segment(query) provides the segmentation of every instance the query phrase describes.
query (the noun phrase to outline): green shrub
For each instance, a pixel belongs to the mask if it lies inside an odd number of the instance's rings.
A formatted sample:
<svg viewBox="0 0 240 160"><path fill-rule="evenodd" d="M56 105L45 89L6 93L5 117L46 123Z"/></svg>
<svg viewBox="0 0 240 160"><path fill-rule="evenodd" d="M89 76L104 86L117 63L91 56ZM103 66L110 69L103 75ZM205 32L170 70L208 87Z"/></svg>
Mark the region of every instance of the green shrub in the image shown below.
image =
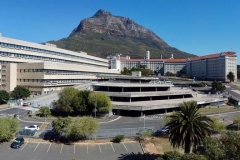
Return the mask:
<svg viewBox="0 0 240 160"><path fill-rule="evenodd" d="M181 160L208 160L202 155L191 153L187 154L183 154L181 158Z"/></svg>
<svg viewBox="0 0 240 160"><path fill-rule="evenodd" d="M124 135L118 135L114 137L112 141L112 142L116 143L120 143L124 138Z"/></svg>
<svg viewBox="0 0 240 160"><path fill-rule="evenodd" d="M182 154L176 151L168 151L170 152L165 152L163 156L163 159L166 160L181 160Z"/></svg>

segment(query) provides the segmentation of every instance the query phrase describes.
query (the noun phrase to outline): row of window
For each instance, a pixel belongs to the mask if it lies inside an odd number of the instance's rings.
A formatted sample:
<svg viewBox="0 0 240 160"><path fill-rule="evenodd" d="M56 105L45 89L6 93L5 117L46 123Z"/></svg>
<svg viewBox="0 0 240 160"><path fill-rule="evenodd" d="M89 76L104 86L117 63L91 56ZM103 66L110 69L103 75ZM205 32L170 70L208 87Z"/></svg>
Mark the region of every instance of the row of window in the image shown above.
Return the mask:
<svg viewBox="0 0 240 160"><path fill-rule="evenodd" d="M102 63L106 64L107 63L98 60L90 59L92 58L87 58L79 56L77 56L69 54L58 52L47 50L36 48L24 46L12 44L0 42L0 46L4 48L7 48L5 47L12 49L24 50L28 51L37 52L41 53L54 55L66 57L76 59L82 59L90 61Z"/></svg>
<svg viewBox="0 0 240 160"><path fill-rule="evenodd" d="M17 72L43 72L48 75L95 75L99 74L99 72L94 72L78 71L72 71L60 70L56 70L40 69L18 69ZM113 75L117 75L115 74L106 73L106 74L110 75L108 74ZM103 74L105 73L100 73L102 74Z"/></svg>
<svg viewBox="0 0 240 160"><path fill-rule="evenodd" d="M55 62L66 63L76 64L83 65L94 66L103 67L103 68L105 67L100 65L91 64L80 62L78 62L66 60L54 58L45 57L39 56L35 56L31 55L21 54L6 52L0 52L0 56L7 57L17 58L32 59L36 60L51 61Z"/></svg>
<svg viewBox="0 0 240 160"><path fill-rule="evenodd" d="M69 80L67 79L59 79L55 80L49 79L17 79L17 82L34 82L48 84L54 85L58 84L62 84L75 83L81 83L86 82L86 80L80 79Z"/></svg>

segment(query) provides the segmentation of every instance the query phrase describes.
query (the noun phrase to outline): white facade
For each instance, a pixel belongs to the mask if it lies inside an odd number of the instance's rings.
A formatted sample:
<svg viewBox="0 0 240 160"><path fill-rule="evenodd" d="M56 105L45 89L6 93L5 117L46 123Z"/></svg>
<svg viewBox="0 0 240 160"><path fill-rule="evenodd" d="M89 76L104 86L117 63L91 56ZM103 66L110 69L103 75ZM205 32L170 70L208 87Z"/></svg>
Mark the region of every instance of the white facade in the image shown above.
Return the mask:
<svg viewBox="0 0 240 160"><path fill-rule="evenodd" d="M44 45L9 38L1 37L0 35L0 88L7 91L11 91L18 85L27 87L33 95L44 94L50 92L50 91L59 90L66 86L71 86L79 84L96 79L96 76L100 74L105 75L118 75L120 71L108 69L108 60L88 55L84 52L74 52L63 49L57 48L56 45L50 44L48 43Z"/></svg>
<svg viewBox="0 0 240 160"><path fill-rule="evenodd" d="M146 58L147 60L150 59L150 51L148 50L146 50Z"/></svg>
<svg viewBox="0 0 240 160"><path fill-rule="evenodd" d="M130 69L134 67L138 67L141 65L146 65L148 69L150 69L154 71L157 71L159 75L164 75L168 72L170 72L176 75L179 71L183 71L187 75L191 77L200 78L198 79L215 80L228 81L227 76L230 71L234 73L235 77L236 80L237 78L237 54L234 52L223 52L221 53L213 54L209 55L196 57L192 58L182 59L174 59L172 54L170 59L120 59L120 67L118 66L122 71L125 68ZM114 60L110 60L110 62L112 61L116 61Z"/></svg>
<svg viewBox="0 0 240 160"><path fill-rule="evenodd" d="M187 59L186 66L186 74L192 77L204 79L213 80L229 81L227 78L227 76L230 71L234 73L235 77L235 81L237 78L237 54L234 52L224 52L216 54L215 54L193 58Z"/></svg>

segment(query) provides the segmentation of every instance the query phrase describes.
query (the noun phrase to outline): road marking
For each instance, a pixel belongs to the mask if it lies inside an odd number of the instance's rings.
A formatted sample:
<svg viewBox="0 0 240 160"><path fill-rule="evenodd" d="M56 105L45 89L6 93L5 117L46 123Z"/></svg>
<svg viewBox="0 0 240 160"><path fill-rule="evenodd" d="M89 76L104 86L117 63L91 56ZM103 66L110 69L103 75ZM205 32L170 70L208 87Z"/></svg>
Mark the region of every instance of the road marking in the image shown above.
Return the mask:
<svg viewBox="0 0 240 160"><path fill-rule="evenodd" d="M74 155L75 153L75 144L74 146Z"/></svg>
<svg viewBox="0 0 240 160"><path fill-rule="evenodd" d="M87 155L88 153L88 143L87 145Z"/></svg>
<svg viewBox="0 0 240 160"><path fill-rule="evenodd" d="M126 150L128 151L128 150L124 144L125 143L122 143Z"/></svg>
<svg viewBox="0 0 240 160"><path fill-rule="evenodd" d="M101 150L100 143L99 145L100 153L102 153Z"/></svg>
<svg viewBox="0 0 240 160"><path fill-rule="evenodd" d="M50 143L50 144L47 151L48 152L50 148L52 143Z"/></svg>
<svg viewBox="0 0 240 160"><path fill-rule="evenodd" d="M21 150L23 150L28 143L28 141L23 147Z"/></svg>
<svg viewBox="0 0 240 160"><path fill-rule="evenodd" d="M115 119L105 122L99 122L99 124L101 124L110 123L115 121L121 118L121 116L120 116Z"/></svg>
<svg viewBox="0 0 240 160"><path fill-rule="evenodd" d="M113 147L112 142L111 144L112 148L115 153L115 151Z"/></svg>
<svg viewBox="0 0 240 160"><path fill-rule="evenodd" d="M4 108L6 109L1 109L0 112L5 110L12 109L10 108Z"/></svg>
<svg viewBox="0 0 240 160"><path fill-rule="evenodd" d="M38 143L34 150L34 152L35 152L40 143Z"/></svg>
<svg viewBox="0 0 240 160"><path fill-rule="evenodd" d="M60 153L62 153L63 145L63 143L60 151Z"/></svg>

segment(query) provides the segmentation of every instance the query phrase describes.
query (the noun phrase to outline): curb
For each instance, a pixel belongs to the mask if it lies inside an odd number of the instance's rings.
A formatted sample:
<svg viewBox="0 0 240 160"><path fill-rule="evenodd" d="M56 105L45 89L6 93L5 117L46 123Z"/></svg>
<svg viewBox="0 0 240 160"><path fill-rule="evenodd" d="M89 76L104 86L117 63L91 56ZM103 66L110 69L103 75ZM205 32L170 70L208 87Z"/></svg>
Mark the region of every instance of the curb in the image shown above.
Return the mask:
<svg viewBox="0 0 240 160"><path fill-rule="evenodd" d="M147 156L146 155L143 147L141 142L139 140L139 143L141 147L143 154L146 160L148 160Z"/></svg>

